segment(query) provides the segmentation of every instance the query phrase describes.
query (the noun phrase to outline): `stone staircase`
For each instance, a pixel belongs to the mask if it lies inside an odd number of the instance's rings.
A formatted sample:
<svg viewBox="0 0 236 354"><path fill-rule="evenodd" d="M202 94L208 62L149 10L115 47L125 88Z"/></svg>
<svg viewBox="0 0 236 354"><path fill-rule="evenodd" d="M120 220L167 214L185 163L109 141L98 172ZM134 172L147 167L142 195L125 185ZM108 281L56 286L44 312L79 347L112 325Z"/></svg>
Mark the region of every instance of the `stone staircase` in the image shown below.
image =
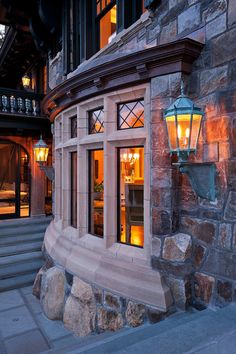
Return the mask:
<svg viewBox="0 0 236 354"><path fill-rule="evenodd" d="M203 311L195 311L175 314L164 320L153 325L144 325L137 328L125 328L117 332L110 332L77 339L77 343L72 344L56 349L50 349L40 354L77 354L81 353L92 354L109 354L113 353L120 354L214 354L236 354L236 304L234 303L224 308L215 310L208 309Z"/></svg>
<svg viewBox="0 0 236 354"><path fill-rule="evenodd" d="M52 219L48 217L34 217L32 218L17 219L2 221L0 221L0 292L18 288L25 286L32 285L36 275L39 269L42 265L42 254L41 249L44 235L46 228Z"/></svg>

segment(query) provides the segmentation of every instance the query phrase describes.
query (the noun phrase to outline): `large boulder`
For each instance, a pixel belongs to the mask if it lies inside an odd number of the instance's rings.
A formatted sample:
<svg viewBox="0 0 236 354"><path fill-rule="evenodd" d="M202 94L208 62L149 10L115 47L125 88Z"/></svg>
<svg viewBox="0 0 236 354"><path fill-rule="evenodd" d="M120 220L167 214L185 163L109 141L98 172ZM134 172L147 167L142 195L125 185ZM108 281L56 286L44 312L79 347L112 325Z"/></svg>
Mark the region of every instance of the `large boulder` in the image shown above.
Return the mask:
<svg viewBox="0 0 236 354"><path fill-rule="evenodd" d="M32 290L32 294L38 298L39 300L40 298L41 288L42 278L44 273L45 275L46 269L45 267L41 267L36 276L34 282Z"/></svg>
<svg viewBox="0 0 236 354"><path fill-rule="evenodd" d="M83 304L87 304L95 301L93 291L91 286L80 279L78 277L74 276L73 279L73 283L71 291L71 294L75 297Z"/></svg>
<svg viewBox="0 0 236 354"><path fill-rule="evenodd" d="M56 267L52 267L44 273L42 277L41 290L40 299L41 305L45 314L49 319L53 320L57 320L62 319L65 299L66 280L64 271Z"/></svg>
<svg viewBox="0 0 236 354"><path fill-rule="evenodd" d="M78 298L77 298L72 295L70 295L66 301L64 313L63 320L65 327L71 330L77 335L82 337L91 334L95 330L95 326L96 308L95 301L84 303L80 302Z"/></svg>

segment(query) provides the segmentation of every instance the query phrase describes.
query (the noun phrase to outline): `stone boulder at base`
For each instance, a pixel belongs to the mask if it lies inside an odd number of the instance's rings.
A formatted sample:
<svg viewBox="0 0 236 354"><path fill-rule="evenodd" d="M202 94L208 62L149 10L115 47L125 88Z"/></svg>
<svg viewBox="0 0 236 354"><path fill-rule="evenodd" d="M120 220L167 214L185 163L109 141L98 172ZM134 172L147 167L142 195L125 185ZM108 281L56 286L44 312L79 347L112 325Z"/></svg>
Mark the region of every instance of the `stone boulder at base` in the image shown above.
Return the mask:
<svg viewBox="0 0 236 354"><path fill-rule="evenodd" d="M131 301L129 301L126 311L126 314L125 312L127 322L130 326L135 327L139 326L144 322L145 310L145 306L142 304L137 304Z"/></svg>
<svg viewBox="0 0 236 354"><path fill-rule="evenodd" d="M91 286L78 278L79 277L74 276L73 283L70 295L66 302L63 319L64 325L69 329L73 331L76 335L81 336L85 336L91 333L95 330L96 306L95 298Z"/></svg>
<svg viewBox="0 0 236 354"><path fill-rule="evenodd" d="M95 326L96 308L95 302L91 302L90 304L83 304L76 298L72 295L70 295L66 302L63 320L65 327L71 330L77 335L82 337L91 334L95 330Z"/></svg>
<svg viewBox="0 0 236 354"><path fill-rule="evenodd" d="M104 308L100 307L99 309L98 307L98 327L100 331L110 330L111 331L116 331L124 326L124 322L121 314L117 312L114 310L108 310Z"/></svg>
<svg viewBox="0 0 236 354"><path fill-rule="evenodd" d="M49 319L54 320L62 319L65 299L65 294L66 280L64 271L57 267L53 267L48 270L42 277L41 290L40 299L41 305L45 314Z"/></svg>

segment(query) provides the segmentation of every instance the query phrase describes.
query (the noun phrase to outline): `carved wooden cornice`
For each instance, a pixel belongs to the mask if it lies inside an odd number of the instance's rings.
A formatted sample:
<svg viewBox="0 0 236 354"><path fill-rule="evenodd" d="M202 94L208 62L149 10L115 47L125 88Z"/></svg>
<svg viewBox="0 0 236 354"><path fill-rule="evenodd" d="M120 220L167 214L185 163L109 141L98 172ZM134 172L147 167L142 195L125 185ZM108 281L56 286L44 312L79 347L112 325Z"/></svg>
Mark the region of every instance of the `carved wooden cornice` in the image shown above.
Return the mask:
<svg viewBox="0 0 236 354"><path fill-rule="evenodd" d="M68 79L53 89L43 100L43 109L45 113L49 115L52 122L56 115L66 108L91 97L99 95L103 93L142 83L147 82L152 78L157 76L179 72L190 74L193 61L198 57L203 47L203 44L187 38L166 44L157 46L115 58L111 60L100 63L91 67L91 61L88 69L85 64L83 72L82 70L76 75Z"/></svg>

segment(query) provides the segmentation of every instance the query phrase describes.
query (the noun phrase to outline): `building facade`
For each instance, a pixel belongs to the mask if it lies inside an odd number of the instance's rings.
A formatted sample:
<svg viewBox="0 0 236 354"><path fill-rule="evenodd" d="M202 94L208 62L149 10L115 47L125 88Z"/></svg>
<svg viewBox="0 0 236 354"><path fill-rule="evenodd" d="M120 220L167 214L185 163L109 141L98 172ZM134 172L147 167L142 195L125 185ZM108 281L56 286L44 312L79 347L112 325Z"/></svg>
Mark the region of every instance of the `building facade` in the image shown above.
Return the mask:
<svg viewBox="0 0 236 354"><path fill-rule="evenodd" d="M51 144L51 128L47 118L41 110L41 102L44 96L46 81L43 72L45 65L45 60L42 59L41 54L36 48L29 30L28 19L27 15L20 17L19 9L11 7L11 3L7 4L0 3L1 14L0 18L1 26L0 57L0 167L0 219L20 218L34 216L45 215L45 198L50 199L51 190L51 186L46 180L44 175L40 170L34 160L33 153L33 146L39 138L40 134L43 134L45 139ZM22 78L30 80L23 87Z"/></svg>
<svg viewBox="0 0 236 354"><path fill-rule="evenodd" d="M43 102L43 108L53 124L55 183L55 216L45 234L45 246L46 264L37 277L35 288L41 284L41 304L50 319L62 319L67 326L80 335L108 329L115 330L125 325L136 326L147 320L151 322L160 320L177 308L186 309L189 305L200 309L210 306L222 306L235 300L236 277L235 268L236 244L236 183L236 170L235 69L236 56L234 34L236 27L236 6L233 0L103 1L67 1L61 3L61 29L48 58L48 80L50 89ZM202 123L196 155L191 154L188 160L195 164L204 163L214 166L213 182L209 184L211 176L203 169L202 184L213 190L214 199L198 197L186 175L174 164L177 160L176 156L170 156L164 110L170 106L179 95L182 79L185 92L205 113ZM190 134L178 135L178 139L188 139Z"/></svg>

